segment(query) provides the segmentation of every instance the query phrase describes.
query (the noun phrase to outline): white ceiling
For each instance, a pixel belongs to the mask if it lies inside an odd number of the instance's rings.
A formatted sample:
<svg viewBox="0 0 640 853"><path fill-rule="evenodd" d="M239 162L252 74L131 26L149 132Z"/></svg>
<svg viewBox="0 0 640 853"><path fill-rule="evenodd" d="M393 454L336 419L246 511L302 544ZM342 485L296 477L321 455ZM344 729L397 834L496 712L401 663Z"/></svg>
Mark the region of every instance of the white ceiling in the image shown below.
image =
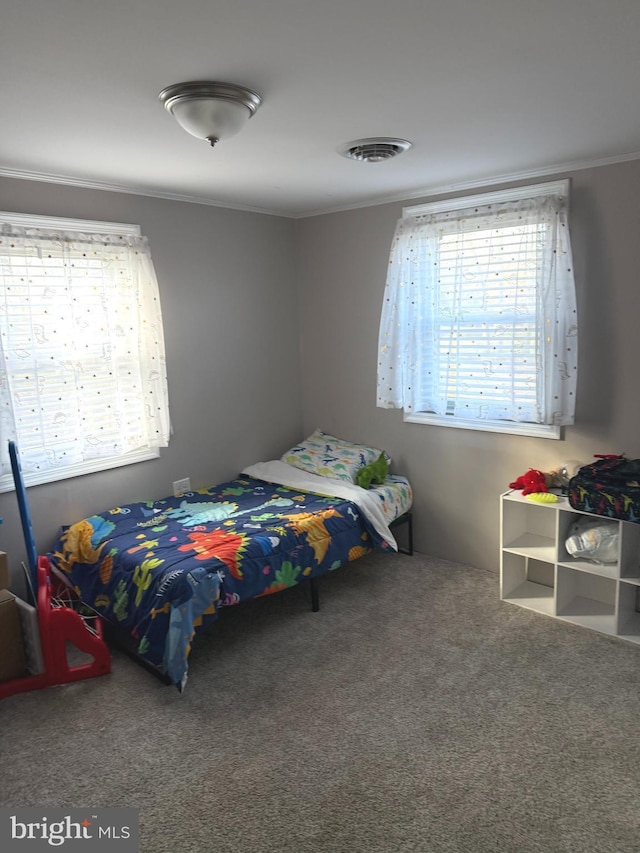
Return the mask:
<svg viewBox="0 0 640 853"><path fill-rule="evenodd" d="M299 0L22 0L4 5L0 15L0 89L1 93L0 174L180 198L295 217L489 183L502 178L544 175L558 170L640 157L640 0ZM158 102L158 92L170 84L197 79L221 80L247 86L263 96L263 104L239 135L212 148L187 134ZM348 141L371 136L402 137L413 142L412 150L384 163L366 164L341 158L335 150Z"/></svg>

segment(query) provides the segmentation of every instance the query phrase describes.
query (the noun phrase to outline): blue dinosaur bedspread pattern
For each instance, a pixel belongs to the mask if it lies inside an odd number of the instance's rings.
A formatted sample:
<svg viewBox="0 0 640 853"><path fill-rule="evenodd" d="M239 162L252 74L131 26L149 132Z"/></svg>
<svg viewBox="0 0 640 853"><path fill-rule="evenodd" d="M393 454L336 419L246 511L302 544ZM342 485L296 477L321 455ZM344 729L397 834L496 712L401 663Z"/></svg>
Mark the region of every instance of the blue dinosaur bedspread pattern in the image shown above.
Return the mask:
<svg viewBox="0 0 640 853"><path fill-rule="evenodd" d="M112 623L126 628L138 644L138 654L167 674L181 691L186 683L190 647L196 629L216 618L220 608L281 590L334 569L377 548L390 549L358 507L348 500L311 494L244 476L210 488L153 502L133 503L85 519L65 529L48 555L52 565L66 575L82 600Z"/></svg>

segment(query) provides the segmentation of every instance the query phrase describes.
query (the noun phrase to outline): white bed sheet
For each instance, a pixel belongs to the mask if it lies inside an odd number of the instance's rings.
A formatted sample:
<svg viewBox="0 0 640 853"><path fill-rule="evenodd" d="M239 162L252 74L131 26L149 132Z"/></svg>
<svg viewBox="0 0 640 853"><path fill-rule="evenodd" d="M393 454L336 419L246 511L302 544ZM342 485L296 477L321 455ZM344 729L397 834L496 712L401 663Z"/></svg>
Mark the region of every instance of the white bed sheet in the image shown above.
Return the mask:
<svg viewBox="0 0 640 853"><path fill-rule="evenodd" d="M390 546L393 550L398 551L398 545L390 530L379 498L371 492L353 484L309 473L278 460L255 463L243 469L242 474L269 482L326 496L343 498L356 504L367 518L378 533Z"/></svg>

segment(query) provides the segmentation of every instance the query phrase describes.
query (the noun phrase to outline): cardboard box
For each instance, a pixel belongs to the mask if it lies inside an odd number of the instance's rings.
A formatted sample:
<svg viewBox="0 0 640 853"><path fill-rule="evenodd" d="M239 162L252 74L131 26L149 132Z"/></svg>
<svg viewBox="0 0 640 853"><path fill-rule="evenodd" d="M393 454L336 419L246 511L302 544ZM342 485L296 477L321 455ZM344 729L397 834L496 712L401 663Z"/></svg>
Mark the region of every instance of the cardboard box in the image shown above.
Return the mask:
<svg viewBox="0 0 640 853"><path fill-rule="evenodd" d="M41 645L38 617L36 608L28 603L17 597L16 602L20 614L24 647L26 669L33 675L40 674L45 672L45 667L44 658Z"/></svg>
<svg viewBox="0 0 640 853"><path fill-rule="evenodd" d="M11 586L10 579L7 553L0 551L0 589L7 589Z"/></svg>
<svg viewBox="0 0 640 853"><path fill-rule="evenodd" d="M14 595L6 589L0 589L0 682L26 675L26 665L22 627L19 609Z"/></svg>

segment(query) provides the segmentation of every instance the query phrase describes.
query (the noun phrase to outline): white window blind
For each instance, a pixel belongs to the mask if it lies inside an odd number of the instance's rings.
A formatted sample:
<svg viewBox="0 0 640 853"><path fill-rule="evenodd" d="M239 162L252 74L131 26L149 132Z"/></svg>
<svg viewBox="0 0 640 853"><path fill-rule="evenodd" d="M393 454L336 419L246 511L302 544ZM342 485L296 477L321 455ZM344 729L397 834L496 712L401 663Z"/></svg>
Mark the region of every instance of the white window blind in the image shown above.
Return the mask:
<svg viewBox="0 0 640 853"><path fill-rule="evenodd" d="M12 214L0 214L0 474L0 487L9 485L8 438L17 441L26 482L42 482L154 456L169 440L169 419L162 319L157 281L146 240L135 226L23 217Z"/></svg>
<svg viewBox="0 0 640 853"><path fill-rule="evenodd" d="M491 421L559 426L573 422L577 373L577 326L574 282L567 221L567 188L564 182L473 198L458 199L408 210L397 227L392 247L380 327L378 375L378 406L403 408L406 414L429 413L479 424Z"/></svg>

